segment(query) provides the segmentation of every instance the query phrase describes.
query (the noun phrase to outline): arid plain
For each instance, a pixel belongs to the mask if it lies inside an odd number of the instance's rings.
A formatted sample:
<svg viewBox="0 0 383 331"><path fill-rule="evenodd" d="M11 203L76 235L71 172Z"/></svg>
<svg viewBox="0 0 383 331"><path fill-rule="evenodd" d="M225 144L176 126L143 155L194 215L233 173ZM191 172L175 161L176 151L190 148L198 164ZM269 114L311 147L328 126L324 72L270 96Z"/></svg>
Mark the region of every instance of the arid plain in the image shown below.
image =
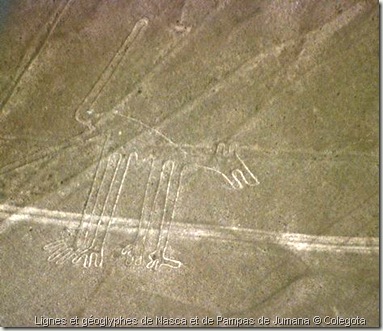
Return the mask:
<svg viewBox="0 0 383 331"><path fill-rule="evenodd" d="M48 1L1 1L0 6L0 225L0 326L39 326L44 318L51 318L50 323L76 326L76 322L100 325L98 318L124 319L139 323L160 326L185 322L191 326L263 323L267 317L275 327L276 316L290 323L315 323L318 315L322 326L343 325L347 322L379 326L379 7L377 1L236 1L226 0L212 1L100 1L66 0Z"/></svg>

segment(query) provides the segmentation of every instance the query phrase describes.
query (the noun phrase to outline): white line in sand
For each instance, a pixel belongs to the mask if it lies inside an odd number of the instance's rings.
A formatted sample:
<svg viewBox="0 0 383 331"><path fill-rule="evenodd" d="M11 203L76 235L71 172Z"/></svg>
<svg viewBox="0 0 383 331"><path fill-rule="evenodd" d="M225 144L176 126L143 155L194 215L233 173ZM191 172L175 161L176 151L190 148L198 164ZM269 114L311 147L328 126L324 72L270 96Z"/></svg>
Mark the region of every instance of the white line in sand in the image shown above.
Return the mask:
<svg viewBox="0 0 383 331"><path fill-rule="evenodd" d="M260 242L281 245L296 251L321 251L338 253L379 254L379 237L357 237L335 236L320 236L295 233L286 233L266 231L247 228L187 223L179 222L172 224L172 233L188 238L206 238L227 241L238 241L251 243ZM74 213L29 207L20 207L4 204L0 206L0 234L4 232L7 228L18 222L32 222L55 225L75 227L79 224L82 215L79 213ZM110 231L118 231L133 232L137 230L139 220L135 219L114 217Z"/></svg>

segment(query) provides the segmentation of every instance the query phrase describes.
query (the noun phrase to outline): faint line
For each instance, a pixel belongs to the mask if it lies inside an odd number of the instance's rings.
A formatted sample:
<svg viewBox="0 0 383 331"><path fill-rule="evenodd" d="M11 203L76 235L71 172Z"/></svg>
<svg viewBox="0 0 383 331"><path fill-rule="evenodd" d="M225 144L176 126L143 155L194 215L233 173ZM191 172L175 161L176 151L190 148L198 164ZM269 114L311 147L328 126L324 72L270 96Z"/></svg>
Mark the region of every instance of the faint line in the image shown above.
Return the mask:
<svg viewBox="0 0 383 331"><path fill-rule="evenodd" d="M48 21L40 30L40 34L33 41L32 50L27 49L18 67L15 79L11 82L8 88L4 94L0 103L0 113L4 107L12 96L15 90L26 71L30 68L34 61L44 48L50 36L51 36L62 16L65 13L69 6L74 0L68 0L66 4L61 8L55 11L50 17ZM9 111L1 114L3 118L8 115ZM62 2L59 2L59 8L60 6Z"/></svg>

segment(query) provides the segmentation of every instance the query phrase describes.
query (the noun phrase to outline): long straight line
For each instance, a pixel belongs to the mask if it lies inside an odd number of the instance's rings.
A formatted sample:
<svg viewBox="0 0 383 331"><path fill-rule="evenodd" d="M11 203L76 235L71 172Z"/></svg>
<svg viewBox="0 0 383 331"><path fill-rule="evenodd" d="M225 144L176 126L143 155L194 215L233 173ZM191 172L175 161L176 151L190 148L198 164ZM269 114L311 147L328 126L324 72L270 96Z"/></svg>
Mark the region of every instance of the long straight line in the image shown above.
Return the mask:
<svg viewBox="0 0 383 331"><path fill-rule="evenodd" d="M27 50L20 62L15 77L6 90L2 96L0 102L0 113L8 102L16 90L18 85L24 75L31 66L35 60L42 51L46 45L48 40L56 28L62 17L69 7L74 0L68 0L63 6L61 1L59 2L58 9L52 14L48 20L40 30L39 34L36 36L32 42L32 44ZM7 116L9 112L1 112L1 117Z"/></svg>
<svg viewBox="0 0 383 331"><path fill-rule="evenodd" d="M190 239L200 239L205 238L222 241L233 241L249 243L255 243L259 242L280 245L295 251L318 251L336 253L379 254L379 237L322 236L294 233L287 233L267 231L231 226L223 226L200 224L196 224L185 222L172 223L172 234ZM0 204L0 235L15 223L24 222L32 222L40 224L67 226L72 223L80 223L83 214L51 210L32 207L20 207L4 204ZM113 217L113 221L110 230L115 231L136 232L140 220L117 217ZM97 219L101 216L89 216Z"/></svg>

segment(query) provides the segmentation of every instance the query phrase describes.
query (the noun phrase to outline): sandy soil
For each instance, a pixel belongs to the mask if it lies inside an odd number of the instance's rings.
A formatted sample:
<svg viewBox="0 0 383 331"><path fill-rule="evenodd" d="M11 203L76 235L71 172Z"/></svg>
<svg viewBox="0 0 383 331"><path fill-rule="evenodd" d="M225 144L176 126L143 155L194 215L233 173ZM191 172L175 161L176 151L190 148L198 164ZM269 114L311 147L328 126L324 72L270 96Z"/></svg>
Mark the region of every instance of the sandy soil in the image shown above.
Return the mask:
<svg viewBox="0 0 383 331"><path fill-rule="evenodd" d="M376 1L144 1L4 1L0 1L0 144L0 326L34 326L46 318L61 318L71 327L70 318L107 317L141 319L148 316L161 326L183 320L160 320L155 317L185 318L190 327L196 316L200 327L204 317L211 317L214 325L225 326L218 316L241 320L262 318L307 318L313 327L315 316L339 326L339 318L364 318L368 326L379 326L379 13Z"/></svg>

